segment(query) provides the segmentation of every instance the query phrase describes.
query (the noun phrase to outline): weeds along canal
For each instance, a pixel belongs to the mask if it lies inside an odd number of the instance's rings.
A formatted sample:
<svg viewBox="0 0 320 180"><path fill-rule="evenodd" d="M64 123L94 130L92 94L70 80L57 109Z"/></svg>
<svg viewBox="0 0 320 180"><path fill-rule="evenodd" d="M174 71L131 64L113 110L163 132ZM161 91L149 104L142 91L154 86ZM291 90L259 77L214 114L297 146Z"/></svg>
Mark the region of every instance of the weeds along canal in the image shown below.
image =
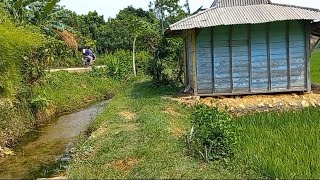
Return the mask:
<svg viewBox="0 0 320 180"><path fill-rule="evenodd" d="M3 158L0 158L0 179L26 179L42 178L48 176L55 167L66 168L64 163L70 159L68 152L72 145L77 139L78 135L87 130L91 122L101 113L103 109L110 101L110 100L99 103L75 113L65 115L55 119L31 132L25 137L21 141L18 146L14 148L15 154L16 155Z"/></svg>

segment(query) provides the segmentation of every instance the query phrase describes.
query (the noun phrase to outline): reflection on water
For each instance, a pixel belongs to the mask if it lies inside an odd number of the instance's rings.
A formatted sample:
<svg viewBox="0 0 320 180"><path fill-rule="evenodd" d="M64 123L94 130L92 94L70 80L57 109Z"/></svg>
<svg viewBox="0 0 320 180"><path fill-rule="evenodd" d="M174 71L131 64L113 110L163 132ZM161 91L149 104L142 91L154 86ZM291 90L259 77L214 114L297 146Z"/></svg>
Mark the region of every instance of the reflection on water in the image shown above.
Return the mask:
<svg viewBox="0 0 320 180"><path fill-rule="evenodd" d="M65 149L70 143L75 141L77 137L81 132L86 131L90 123L103 109L103 107L110 101L105 101L91 107L75 113L63 116L52 121L51 123L41 127L27 136L20 144L20 146L15 149L15 156L0 159L0 179L19 178L38 178L33 176L31 172L37 172L42 167L48 166L54 163L57 157L63 153Z"/></svg>

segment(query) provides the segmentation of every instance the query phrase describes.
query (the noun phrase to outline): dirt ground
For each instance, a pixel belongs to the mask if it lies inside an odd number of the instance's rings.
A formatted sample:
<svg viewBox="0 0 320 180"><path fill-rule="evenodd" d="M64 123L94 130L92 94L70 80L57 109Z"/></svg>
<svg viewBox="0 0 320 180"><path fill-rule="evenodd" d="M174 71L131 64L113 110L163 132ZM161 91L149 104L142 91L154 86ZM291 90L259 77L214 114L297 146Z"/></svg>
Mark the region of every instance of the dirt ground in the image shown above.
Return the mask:
<svg viewBox="0 0 320 180"><path fill-rule="evenodd" d="M222 110L227 109L231 114L236 116L251 113L257 112L280 111L294 109L298 109L310 107L320 107L320 84L315 84L311 87L313 88L311 93L289 93L277 94L257 95L235 96L206 97L199 97L184 95L172 99L182 104L192 106L198 103L202 103L214 107L218 107Z"/></svg>

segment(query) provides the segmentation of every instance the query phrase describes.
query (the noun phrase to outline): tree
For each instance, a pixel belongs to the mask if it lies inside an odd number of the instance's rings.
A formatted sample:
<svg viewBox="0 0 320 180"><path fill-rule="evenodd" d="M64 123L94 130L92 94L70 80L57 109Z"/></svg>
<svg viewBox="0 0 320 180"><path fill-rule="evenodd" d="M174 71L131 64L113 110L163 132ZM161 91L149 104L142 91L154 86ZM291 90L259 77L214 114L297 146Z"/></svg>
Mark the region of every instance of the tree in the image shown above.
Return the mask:
<svg viewBox="0 0 320 180"><path fill-rule="evenodd" d="M136 69L135 60L136 44L137 38L141 37L140 36L148 34L153 33L153 30L149 23L143 19L138 17L134 15L129 15L126 20L125 23L126 26L131 30L130 35L133 43L132 46L132 53L133 59L132 58L133 67L133 71L135 77L136 75Z"/></svg>
<svg viewBox="0 0 320 180"><path fill-rule="evenodd" d="M188 10L188 0L187 3L184 7L179 5L179 0L156 0L150 5L151 11L153 11L160 21L159 27L162 36L158 40L158 45L155 51L153 59L150 64L149 72L153 77L154 81L156 85L160 85L164 83L167 83L168 79L177 81L181 81L181 76L183 73L183 57L182 59L183 41L180 39L166 39L164 36L164 31L173 23L185 18L188 14L184 9L186 6ZM168 69L166 70L172 73L170 74L165 74L164 69ZM177 76L173 78L174 74L177 74Z"/></svg>

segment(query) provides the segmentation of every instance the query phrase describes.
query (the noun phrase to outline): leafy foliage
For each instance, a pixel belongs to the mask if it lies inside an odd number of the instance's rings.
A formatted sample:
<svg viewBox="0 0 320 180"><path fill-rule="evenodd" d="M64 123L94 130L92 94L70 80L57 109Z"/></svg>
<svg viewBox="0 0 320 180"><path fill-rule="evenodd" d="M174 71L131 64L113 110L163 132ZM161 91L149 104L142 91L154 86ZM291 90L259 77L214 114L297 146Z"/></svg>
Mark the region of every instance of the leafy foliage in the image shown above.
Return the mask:
<svg viewBox="0 0 320 180"><path fill-rule="evenodd" d="M63 23L64 19L68 18L68 14L66 10L58 6L57 4L60 0L51 0L47 1L41 0L5 0L4 6L10 14L12 18L16 23L21 24L27 22L37 26L41 28L45 33L49 35L53 35L59 37L59 34L56 33L57 30L62 31L66 29L71 29Z"/></svg>
<svg viewBox="0 0 320 180"><path fill-rule="evenodd" d="M192 122L193 126L190 133L187 138L187 142L190 150L193 154L198 155L202 158L207 162L217 160L226 160L234 155L234 146L236 143L235 127L230 117L227 112L222 112L216 107L213 108L205 105L197 105L192 113Z"/></svg>

